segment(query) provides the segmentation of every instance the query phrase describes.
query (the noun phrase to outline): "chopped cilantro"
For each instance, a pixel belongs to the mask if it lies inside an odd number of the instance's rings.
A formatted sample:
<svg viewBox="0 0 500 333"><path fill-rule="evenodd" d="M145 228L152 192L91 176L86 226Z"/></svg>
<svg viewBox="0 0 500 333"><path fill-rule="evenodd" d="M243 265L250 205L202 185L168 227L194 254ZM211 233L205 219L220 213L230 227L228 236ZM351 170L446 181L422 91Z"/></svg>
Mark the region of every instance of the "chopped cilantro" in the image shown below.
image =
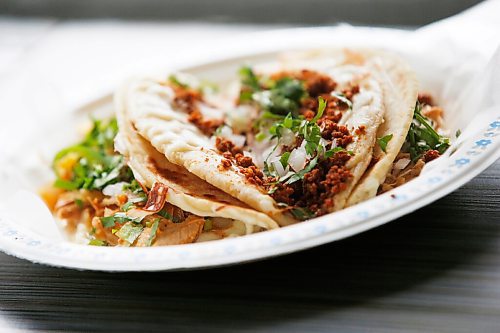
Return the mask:
<svg viewBox="0 0 500 333"><path fill-rule="evenodd" d="M393 138L393 134L389 134L381 138L379 138L378 137L377 142L383 152L386 152L386 148L389 141Z"/></svg>
<svg viewBox="0 0 500 333"><path fill-rule="evenodd" d="M125 191L129 191L135 194L142 193L144 193L143 189L137 180L133 179L130 183L126 184L123 185L122 190Z"/></svg>
<svg viewBox="0 0 500 333"><path fill-rule="evenodd" d="M291 154L290 152L286 152L282 154L280 158L280 161L284 169L288 165L288 161Z"/></svg>
<svg viewBox="0 0 500 333"><path fill-rule="evenodd" d="M255 137L256 141L260 142L264 140L266 138L266 134L262 132L258 132L260 133L257 133Z"/></svg>
<svg viewBox="0 0 500 333"><path fill-rule="evenodd" d="M302 136L306 142L305 148L308 155L313 156L318 150L324 147L319 148L319 144L321 139L321 129L316 123L322 116L327 104L325 100L321 96L318 99L318 107L317 112L314 118L310 121L304 120L301 125L299 129L299 135L303 135Z"/></svg>
<svg viewBox="0 0 500 333"><path fill-rule="evenodd" d="M164 218L169 220L175 223L177 223L182 222L179 219L179 218L173 216L168 212L167 212L165 208L163 209L157 213L159 215Z"/></svg>
<svg viewBox="0 0 500 333"><path fill-rule="evenodd" d="M140 223L142 220L142 218L134 218L126 215L125 212L118 212L114 214L114 215L106 217L101 217L100 219L102 224L104 228L110 227L114 227L116 222L117 223L122 224L126 222Z"/></svg>
<svg viewBox="0 0 500 333"><path fill-rule="evenodd" d="M159 225L160 219L158 218L154 220L154 221L152 224L149 237L147 242L147 246L152 246L153 243L156 237L156 235Z"/></svg>
<svg viewBox="0 0 500 333"><path fill-rule="evenodd" d="M168 77L168 81L173 84L179 87L184 88L189 88L189 85L186 84L182 82L178 79L176 75L172 74Z"/></svg>
<svg viewBox="0 0 500 333"><path fill-rule="evenodd" d="M112 119L107 122L96 120L93 121L93 127L82 142L64 149L57 153L54 159L53 165L57 178L53 186L67 190L84 189L90 189L102 190L106 185L115 183L121 181L129 181L133 179L132 171L125 164L123 157L114 153L114 139L118 130L116 119Z"/></svg>
<svg viewBox="0 0 500 333"><path fill-rule="evenodd" d="M311 121L312 123L316 123L322 116L327 105L327 102L321 97L319 97L318 100L318 107L317 112L313 119Z"/></svg>
<svg viewBox="0 0 500 333"><path fill-rule="evenodd" d="M305 148L308 155L313 156L317 149L318 149L319 143L321 139L321 131L318 125L311 122L307 122L301 129L300 133L303 137L306 142Z"/></svg>
<svg viewBox="0 0 500 333"><path fill-rule="evenodd" d="M421 114L421 105L417 102L414 111L414 116L403 148L410 153L411 159L414 161L418 160L427 150L436 150L442 155L448 148L450 146L449 139L438 134L430 124L428 119Z"/></svg>
<svg viewBox="0 0 500 333"><path fill-rule="evenodd" d="M461 130L459 129L458 128L455 134L455 137L458 138L461 134Z"/></svg>
<svg viewBox="0 0 500 333"><path fill-rule="evenodd" d="M219 91L219 87L216 83L208 81L209 80L202 80L200 83L199 87L199 91L202 93L216 93Z"/></svg>
<svg viewBox="0 0 500 333"><path fill-rule="evenodd" d="M239 72L242 87L239 98L240 103L249 102L255 102L259 104L263 110L276 115L284 115L291 113L297 117L301 99L307 94L302 81L287 77L281 78L277 80L273 80L268 78L259 78L250 67L246 66L241 68Z"/></svg>
<svg viewBox="0 0 500 333"><path fill-rule="evenodd" d="M295 207L290 210L290 211L293 216L299 220L303 221L304 220L314 217L315 215L312 211L307 208Z"/></svg>
<svg viewBox="0 0 500 333"><path fill-rule="evenodd" d="M291 184L295 182L304 178L305 174L306 174L312 170L316 165L318 160L318 156L315 156L309 163L305 168L296 173L292 174L288 180L286 180L285 184ZM280 179L280 181L284 181L286 179Z"/></svg>
<svg viewBox="0 0 500 333"><path fill-rule="evenodd" d="M78 208L81 209L84 207L84 204L82 200L78 198L74 200L75 203Z"/></svg>
<svg viewBox="0 0 500 333"><path fill-rule="evenodd" d="M120 230L115 233L116 236L124 240L130 244L134 243L134 242L139 236L142 232L144 228L141 224L136 224L129 222L121 226Z"/></svg>
<svg viewBox="0 0 500 333"><path fill-rule="evenodd" d="M250 88L251 91L257 91L261 89L258 77L256 76L251 67L247 66L245 66L241 68L240 67L239 74L243 87Z"/></svg>
<svg viewBox="0 0 500 333"><path fill-rule="evenodd" d="M341 147L335 147L325 152L325 158L333 157L335 153L340 152L345 152L352 156L353 155L354 155L353 151L347 151L345 148Z"/></svg>
<svg viewBox="0 0 500 333"><path fill-rule="evenodd" d="M284 117L282 124L283 122L283 127L290 129L293 127L293 120L291 112L290 114L289 112L285 118Z"/></svg>
<svg viewBox="0 0 500 333"><path fill-rule="evenodd" d="M331 95L335 97L339 100L346 104L347 104L348 108L351 109L352 109L352 103L344 94L336 92L332 92Z"/></svg>
<svg viewBox="0 0 500 333"><path fill-rule="evenodd" d="M93 239L89 241L88 245L97 246L108 246L108 243L106 241L97 239Z"/></svg>
<svg viewBox="0 0 500 333"><path fill-rule="evenodd" d="M203 231L209 231L213 229L213 220L211 218L207 217L203 220L205 220L203 228Z"/></svg>
<svg viewBox="0 0 500 333"><path fill-rule="evenodd" d="M136 208L136 207L132 201L128 201L128 202L124 204L121 208L121 211L126 212L132 209Z"/></svg>

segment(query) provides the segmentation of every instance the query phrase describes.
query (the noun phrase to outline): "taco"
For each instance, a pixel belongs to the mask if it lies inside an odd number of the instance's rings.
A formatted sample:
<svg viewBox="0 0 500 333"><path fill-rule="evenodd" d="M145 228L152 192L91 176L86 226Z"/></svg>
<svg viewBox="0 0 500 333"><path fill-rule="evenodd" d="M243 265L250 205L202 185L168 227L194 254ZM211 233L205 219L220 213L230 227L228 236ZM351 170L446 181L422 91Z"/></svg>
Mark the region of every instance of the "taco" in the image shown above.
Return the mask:
<svg viewBox="0 0 500 333"><path fill-rule="evenodd" d="M296 53L275 63L241 68L238 93L231 108L222 111L197 89L184 83L177 76L163 82L149 79L133 81L123 88L131 120L138 132L170 161L276 220L282 226L307 217L325 214L374 196L403 144L411 122L417 94L417 85L412 71L395 57L372 51L334 50L327 52ZM389 132L393 133L382 153L377 142Z"/></svg>
<svg viewBox="0 0 500 333"><path fill-rule="evenodd" d="M278 227L277 223L266 215L250 208L245 204L189 173L185 169L171 163L135 132L127 118L126 110L122 106L119 93L115 99L117 119L106 121L95 120L93 127L83 142L60 151L55 157L54 168L58 177L54 185L43 190L41 194L71 239L78 242L102 246L153 246L182 244L244 235Z"/></svg>

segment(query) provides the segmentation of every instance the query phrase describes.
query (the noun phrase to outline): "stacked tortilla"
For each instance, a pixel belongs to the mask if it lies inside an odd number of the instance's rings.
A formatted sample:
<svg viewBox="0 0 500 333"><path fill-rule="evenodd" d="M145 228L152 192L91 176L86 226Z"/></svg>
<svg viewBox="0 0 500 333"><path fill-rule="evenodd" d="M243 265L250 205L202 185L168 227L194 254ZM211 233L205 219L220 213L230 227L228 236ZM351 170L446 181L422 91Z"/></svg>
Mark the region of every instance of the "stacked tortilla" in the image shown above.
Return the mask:
<svg viewBox="0 0 500 333"><path fill-rule="evenodd" d="M120 131L117 142L117 148L126 158L135 176L144 186L151 188L155 182L161 182L170 189L166 201L186 211L201 216L222 217L241 221L265 230L294 223L298 220L266 190L248 179L236 164L221 168L227 156L215 147L214 140L190 120L190 115L177 106L174 88L164 82L151 79L138 79L127 82L116 95L116 108ZM411 69L397 57L381 52L369 50L340 50L333 50L288 54L271 66L261 65L260 74L282 71L315 70L330 76L338 83L339 88L355 84L360 88L360 94L352 100L352 106L343 113L338 123L350 129L353 138L346 148L352 155L345 165L351 175L341 191L330 198L332 212L374 197L401 149L410 126L417 97L417 85L415 76ZM197 108L213 111L214 106L203 100L195 101ZM392 137L382 149L377 143L377 138Z"/></svg>

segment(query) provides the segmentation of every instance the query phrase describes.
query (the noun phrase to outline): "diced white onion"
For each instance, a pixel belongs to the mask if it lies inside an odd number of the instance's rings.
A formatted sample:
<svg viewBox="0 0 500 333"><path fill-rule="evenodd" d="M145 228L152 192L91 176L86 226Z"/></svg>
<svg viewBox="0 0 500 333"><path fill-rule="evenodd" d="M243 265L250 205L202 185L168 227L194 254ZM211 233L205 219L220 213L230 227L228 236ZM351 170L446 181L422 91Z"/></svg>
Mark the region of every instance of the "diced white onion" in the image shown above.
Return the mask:
<svg viewBox="0 0 500 333"><path fill-rule="evenodd" d="M228 111L226 115L226 121L233 129L237 133L239 133L247 131L251 125L252 115L255 111L253 106L249 105L240 105L235 108Z"/></svg>
<svg viewBox="0 0 500 333"><path fill-rule="evenodd" d="M274 168L274 169L280 177L283 177L286 173L285 169L284 169L282 164L281 164L280 160L275 160L271 162L271 163Z"/></svg>
<svg viewBox="0 0 500 333"><path fill-rule="evenodd" d="M362 107L367 106L371 104L374 98L374 96L371 92L367 91L362 91L354 96L353 99L353 106L358 109Z"/></svg>
<svg viewBox="0 0 500 333"><path fill-rule="evenodd" d="M229 139L237 146L240 147L244 146L246 139L246 137L242 135L233 134Z"/></svg>
<svg viewBox="0 0 500 333"><path fill-rule="evenodd" d="M126 153L126 146L124 142L123 134L119 133L115 136L114 143L114 147L115 151L116 151L123 155Z"/></svg>
<svg viewBox="0 0 500 333"><path fill-rule="evenodd" d="M268 90L264 90L264 91L253 93L252 98L255 101L264 106L270 105L271 103L270 96L271 98L271 92Z"/></svg>
<svg viewBox="0 0 500 333"><path fill-rule="evenodd" d="M232 129L228 126L223 126L221 130L220 131L219 136L227 139L237 146L240 147L244 146L246 139L246 137L242 135L236 134L233 133Z"/></svg>
<svg viewBox="0 0 500 333"><path fill-rule="evenodd" d="M212 107L204 103L198 103L198 106L199 110L203 116L203 118L212 119L220 119L223 117L223 113L218 109Z"/></svg>
<svg viewBox="0 0 500 333"><path fill-rule="evenodd" d="M307 155L304 147L301 146L301 147L294 149L291 153L288 160L288 163L292 169L296 172L301 171L299 170L305 169L304 168L306 164Z"/></svg>
<svg viewBox="0 0 500 333"><path fill-rule="evenodd" d="M295 133L289 129L287 128L283 128L281 131L281 137L280 141L283 145L288 146L295 146L296 138Z"/></svg>
<svg viewBox="0 0 500 333"><path fill-rule="evenodd" d="M412 160L405 158L401 158L403 159L399 159L394 165L394 168L398 170L402 170L406 168L410 162Z"/></svg>
<svg viewBox="0 0 500 333"><path fill-rule="evenodd" d="M114 184L108 185L102 190L102 193L107 196L115 196L123 193L123 186L127 184L128 183L123 182L119 182Z"/></svg>
<svg viewBox="0 0 500 333"><path fill-rule="evenodd" d="M150 211L143 210L143 209L134 208L122 214L124 214L124 215L135 219L139 219L141 220L146 216L154 214L154 212ZM118 214L120 214L121 213L116 213L115 216Z"/></svg>

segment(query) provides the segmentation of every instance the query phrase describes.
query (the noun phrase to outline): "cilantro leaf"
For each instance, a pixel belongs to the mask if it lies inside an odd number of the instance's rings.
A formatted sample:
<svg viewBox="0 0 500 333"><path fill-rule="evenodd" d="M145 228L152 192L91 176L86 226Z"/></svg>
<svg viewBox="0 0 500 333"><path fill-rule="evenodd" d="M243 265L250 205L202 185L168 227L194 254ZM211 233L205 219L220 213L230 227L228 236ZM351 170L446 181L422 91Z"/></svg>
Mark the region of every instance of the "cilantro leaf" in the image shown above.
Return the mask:
<svg viewBox="0 0 500 333"><path fill-rule="evenodd" d="M88 245L97 246L108 246L108 243L106 241L97 239L93 239L89 241Z"/></svg>
<svg viewBox="0 0 500 333"><path fill-rule="evenodd" d="M186 84L182 82L178 79L176 75L172 74L170 76L169 74L168 81L171 83L179 87L184 88L189 88L189 85Z"/></svg>
<svg viewBox="0 0 500 333"><path fill-rule="evenodd" d="M291 154L290 152L285 152L281 155L280 160L281 165L282 163L283 168L286 168L287 164L288 166L288 161Z"/></svg>
<svg viewBox="0 0 500 333"><path fill-rule="evenodd" d="M449 139L438 134L430 124L428 119L421 114L421 106L417 101L414 111L413 121L412 122L404 144L403 146L404 150L410 152L411 159L415 161L421 157L427 150L437 150L441 155L447 150L450 145Z"/></svg>
<svg viewBox="0 0 500 333"><path fill-rule="evenodd" d="M241 68L240 67L239 74L243 86L250 89L250 91L257 91L261 89L258 77L256 76L251 67L247 66L245 66Z"/></svg>
<svg viewBox="0 0 500 333"><path fill-rule="evenodd" d="M321 97L319 97L318 100L318 108L316 114L312 120L311 121L312 123L316 123L322 116L327 105L327 102Z"/></svg>
<svg viewBox="0 0 500 333"><path fill-rule="evenodd" d="M290 211L292 215L296 218L301 221L306 220L315 216L315 215L312 211L307 208L297 207L295 207L290 210Z"/></svg>
<svg viewBox="0 0 500 333"><path fill-rule="evenodd" d="M346 104L347 104L348 108L351 109L352 109L352 103L344 94L337 92L332 92L331 95L335 97L339 100Z"/></svg>
<svg viewBox="0 0 500 333"><path fill-rule="evenodd" d="M177 223L181 222L178 217L176 217L172 216L169 212L167 212L165 208L163 209L157 213L159 215L164 218L169 220L175 223Z"/></svg>
<svg viewBox="0 0 500 333"><path fill-rule="evenodd" d="M341 147L335 147L325 152L325 158L333 157L335 153L339 152L344 151L351 155L353 155L353 152L351 151L347 151L345 148Z"/></svg>
<svg viewBox="0 0 500 333"><path fill-rule="evenodd" d="M142 232L144 228L141 224L136 224L129 222L125 224L114 234L118 237L124 240L130 244L134 243L134 242L139 236Z"/></svg>
<svg viewBox="0 0 500 333"><path fill-rule="evenodd" d="M313 159L312 159L306 167L298 172L293 174L285 183L286 184L291 184L304 178L305 174L306 174L312 170L316 165L318 160L318 156L317 156Z"/></svg>
<svg viewBox="0 0 500 333"><path fill-rule="evenodd" d="M136 208L136 207L132 201L128 201L128 202L124 204L121 208L121 211L126 212L134 208Z"/></svg>
<svg viewBox="0 0 500 333"><path fill-rule="evenodd" d="M389 141L393 138L393 134L389 134L381 138L379 138L378 137L377 142L383 152L386 152L386 148Z"/></svg>
<svg viewBox="0 0 500 333"><path fill-rule="evenodd" d="M155 219L151 227L150 234L147 242L147 246L152 246L152 244L154 241L156 237L157 229L158 231L159 223L160 219L158 218L156 219Z"/></svg>
<svg viewBox="0 0 500 333"><path fill-rule="evenodd" d="M131 170L127 167L122 156L114 154L114 139L118 130L116 119L112 119L107 122L98 120L94 120L92 129L81 143L63 149L54 156L53 167L57 177L54 186L65 190L86 189L92 190L93 189L100 190L107 185L122 181L130 181L133 177Z"/></svg>
<svg viewBox="0 0 500 333"><path fill-rule="evenodd" d="M114 215L106 217L101 217L100 219L102 224L104 228L110 227L114 227L116 222L117 223L122 224L126 222L140 223L141 222L143 218L136 218L128 216L127 216L125 212L118 212L114 214Z"/></svg>

